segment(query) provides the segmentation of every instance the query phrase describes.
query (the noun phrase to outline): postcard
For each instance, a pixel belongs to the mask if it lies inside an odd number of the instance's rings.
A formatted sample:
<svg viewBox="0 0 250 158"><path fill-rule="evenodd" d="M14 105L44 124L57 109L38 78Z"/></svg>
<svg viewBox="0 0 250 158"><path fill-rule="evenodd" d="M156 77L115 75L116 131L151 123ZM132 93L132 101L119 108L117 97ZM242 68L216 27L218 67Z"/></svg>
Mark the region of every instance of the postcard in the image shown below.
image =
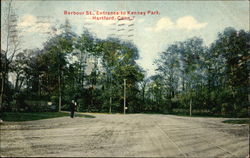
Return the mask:
<svg viewBox="0 0 250 158"><path fill-rule="evenodd" d="M249 104L250 100L249 89L249 50L250 46L249 17L249 1L245 0L238 1L224 0L219 1L175 0L139 0L135 1L129 0L122 1L116 0L73 0L69 1L63 0L1 0L1 7L0 106L0 134L1 138L0 153L3 157L134 157L249 157Z"/></svg>

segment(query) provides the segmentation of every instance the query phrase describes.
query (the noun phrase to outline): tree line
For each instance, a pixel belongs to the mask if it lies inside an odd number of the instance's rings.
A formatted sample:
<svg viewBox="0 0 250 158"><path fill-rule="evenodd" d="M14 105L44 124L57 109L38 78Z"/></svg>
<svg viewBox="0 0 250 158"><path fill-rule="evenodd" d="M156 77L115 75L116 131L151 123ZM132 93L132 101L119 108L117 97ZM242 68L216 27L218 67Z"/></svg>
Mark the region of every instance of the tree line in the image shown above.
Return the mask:
<svg viewBox="0 0 250 158"><path fill-rule="evenodd" d="M176 109L182 110L185 109L191 114L192 110L214 115L241 116L247 116L249 104L249 57L250 33L243 30L238 31L232 27L228 27L222 32L218 33L217 39L208 47L204 46L202 39L196 37L188 39L182 42L176 42L170 45L161 53L160 58L156 61L158 74L152 77L153 81L149 87L152 89L152 97L158 105L165 105L154 107L158 110L169 111Z"/></svg>
<svg viewBox="0 0 250 158"><path fill-rule="evenodd" d="M233 116L242 117L247 116L249 104L248 96L249 90L249 41L250 33L243 30L238 31L233 28L225 28L223 32L218 33L217 39L209 46L205 46L201 38L195 37L168 45L164 51L160 53L160 58L154 61L157 67L155 76L146 77L146 72L135 62L139 57L139 53L137 47L131 42L115 38L100 39L95 36L85 28L80 35L76 34L72 29L71 25L67 19L62 27L60 33L51 35L44 43L42 48L38 49L26 49L13 55L10 61L6 50L1 50L1 94L1 111L34 111L69 110L69 104L73 99L78 105L78 111L91 112L123 112L124 96L124 78L126 81L126 105L130 113L141 112L174 113L204 113L214 115ZM11 74L15 76L14 83L8 76Z"/></svg>
<svg viewBox="0 0 250 158"><path fill-rule="evenodd" d="M17 54L11 63L8 68L8 73L14 74L15 78L15 84L11 83L6 77L5 83L4 100L3 108L5 111L16 110L31 111L50 110L45 106L48 101L57 106L57 110L67 110L72 99L77 102L80 111L121 111L124 97L123 92L123 85L124 79L126 79L127 103L130 107L131 111L137 111L137 102L139 95L139 89L138 82L142 81L144 77L143 70L136 62L139 57L138 50L134 44L132 43L115 38L110 38L103 40L97 38L85 28L80 36L72 31L70 23L67 19L65 23L61 28L61 33L53 35L46 41L41 49L27 49Z"/></svg>

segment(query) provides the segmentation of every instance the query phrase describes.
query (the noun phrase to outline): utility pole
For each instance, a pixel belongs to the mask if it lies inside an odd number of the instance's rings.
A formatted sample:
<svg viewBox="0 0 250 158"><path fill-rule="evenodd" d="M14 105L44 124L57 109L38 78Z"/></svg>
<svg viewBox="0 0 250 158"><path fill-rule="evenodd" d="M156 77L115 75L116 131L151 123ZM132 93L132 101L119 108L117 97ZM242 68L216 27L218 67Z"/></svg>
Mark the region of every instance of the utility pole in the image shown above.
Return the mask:
<svg viewBox="0 0 250 158"><path fill-rule="evenodd" d="M110 95L110 101L109 112L111 115L112 111L111 112L112 108L111 110L112 102L112 70L109 69L110 73L109 72L110 78L109 77L110 83L109 91Z"/></svg>
<svg viewBox="0 0 250 158"><path fill-rule="evenodd" d="M126 112L126 79L124 79L124 115Z"/></svg>
<svg viewBox="0 0 250 158"><path fill-rule="evenodd" d="M112 97L110 95L110 104L109 111L110 115L112 112L111 108L112 102Z"/></svg>
<svg viewBox="0 0 250 158"><path fill-rule="evenodd" d="M189 98L190 96L189 106L190 110L189 108L190 118L192 115L192 91L193 93L192 88L190 92L189 95L190 93ZM187 86L191 88L191 85Z"/></svg>
<svg viewBox="0 0 250 158"><path fill-rule="evenodd" d="M58 77L59 87L59 110L57 111L61 112L61 75L60 73ZM59 72L61 73L60 70Z"/></svg>

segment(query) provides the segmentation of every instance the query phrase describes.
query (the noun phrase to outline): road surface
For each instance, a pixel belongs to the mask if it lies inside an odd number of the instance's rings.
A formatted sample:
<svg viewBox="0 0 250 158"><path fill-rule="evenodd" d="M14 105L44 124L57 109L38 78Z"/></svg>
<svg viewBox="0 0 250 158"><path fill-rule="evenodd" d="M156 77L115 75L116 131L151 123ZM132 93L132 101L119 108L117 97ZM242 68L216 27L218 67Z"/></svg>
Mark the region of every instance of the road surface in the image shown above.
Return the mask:
<svg viewBox="0 0 250 158"><path fill-rule="evenodd" d="M135 156L140 157L232 157L247 157L249 150L249 130L248 125L236 125L221 123L227 119L219 118L183 117L170 115L146 114L126 114L128 115L116 114L111 115L105 114L94 114L95 118L85 118L79 117L72 119L69 117L65 117L18 123L14 123L7 125L1 125L1 156L46 156L50 157L67 156L74 157L72 156L116 157L131 157Z"/></svg>

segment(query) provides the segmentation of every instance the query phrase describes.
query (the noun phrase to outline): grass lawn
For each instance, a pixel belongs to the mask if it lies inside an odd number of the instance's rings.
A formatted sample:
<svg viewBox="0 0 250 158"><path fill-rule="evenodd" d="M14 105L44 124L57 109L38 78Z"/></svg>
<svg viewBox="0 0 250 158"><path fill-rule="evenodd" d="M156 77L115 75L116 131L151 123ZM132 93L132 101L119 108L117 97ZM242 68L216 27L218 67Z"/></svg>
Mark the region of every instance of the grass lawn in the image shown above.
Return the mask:
<svg viewBox="0 0 250 158"><path fill-rule="evenodd" d="M222 122L224 123L237 124L249 124L250 126L250 122L249 119L245 119L243 120L226 120Z"/></svg>
<svg viewBox="0 0 250 158"><path fill-rule="evenodd" d="M14 112L6 112L2 113L2 118L0 118L4 121L14 122L27 121L37 120L44 119L52 118L61 117L67 116L70 117L70 113L68 112L25 112L27 113L21 112L20 113ZM77 114L76 112L75 117L76 117L94 118L95 117L91 115L81 114Z"/></svg>

